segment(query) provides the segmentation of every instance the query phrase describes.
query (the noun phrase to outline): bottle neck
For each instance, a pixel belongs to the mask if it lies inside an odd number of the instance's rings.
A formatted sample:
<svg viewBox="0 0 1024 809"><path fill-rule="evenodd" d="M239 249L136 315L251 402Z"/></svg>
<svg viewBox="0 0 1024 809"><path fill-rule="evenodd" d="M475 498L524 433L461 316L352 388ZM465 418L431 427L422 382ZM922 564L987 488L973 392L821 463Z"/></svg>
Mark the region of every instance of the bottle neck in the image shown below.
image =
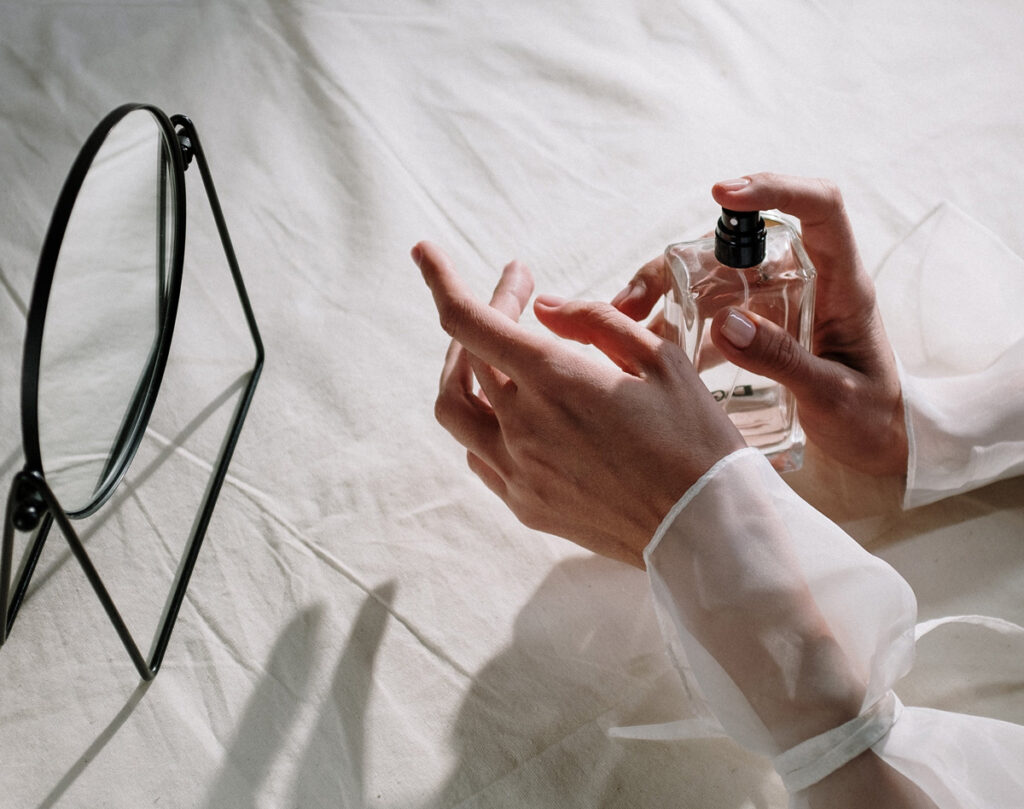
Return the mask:
<svg viewBox="0 0 1024 809"><path fill-rule="evenodd" d="M749 211L739 212L723 208L715 232L715 255L717 260L724 265L736 268L746 268L756 266L764 260L766 247L766 225L759 211Z"/></svg>

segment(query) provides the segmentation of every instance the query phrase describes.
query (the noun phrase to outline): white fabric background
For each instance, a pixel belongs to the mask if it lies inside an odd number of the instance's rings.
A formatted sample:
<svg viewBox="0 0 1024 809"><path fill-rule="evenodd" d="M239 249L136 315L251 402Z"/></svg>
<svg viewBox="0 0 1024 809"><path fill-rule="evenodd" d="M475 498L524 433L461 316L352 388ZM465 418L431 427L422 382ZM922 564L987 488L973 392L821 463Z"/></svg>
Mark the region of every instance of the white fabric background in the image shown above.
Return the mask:
<svg viewBox="0 0 1024 809"><path fill-rule="evenodd" d="M1024 19L1010 3L891 3L593 2L185 2L0 2L0 468L6 481L21 465L17 390L25 308L50 211L77 150L100 117L123 101L140 100L192 117L203 140L267 347L267 366L161 673L144 689L78 568L56 537L48 546L30 597L0 658L0 792L10 806L334 807L785 806L785 794L770 767L726 741L657 744L608 739L606 728L685 717L687 698L664 654L644 576L520 527L464 467L461 450L432 420L432 402L446 341L407 249L421 237L444 245L478 294L487 295L501 265L516 255L534 267L539 290L565 295L610 295L665 244L701 234L713 224L712 181L762 169L830 176L843 187L867 265L874 268L944 198L1024 253L1020 181L1024 173ZM185 289L165 388L125 490L82 530L114 596L142 636L152 631L250 353L195 171L190 169ZM1024 623L1024 487L1020 478L903 514L898 482L867 480L820 459L812 450L793 487L908 578L925 619L952 613L985 613ZM922 640L917 667L899 690L905 702L1024 721L1018 645L978 629L948 627Z"/></svg>

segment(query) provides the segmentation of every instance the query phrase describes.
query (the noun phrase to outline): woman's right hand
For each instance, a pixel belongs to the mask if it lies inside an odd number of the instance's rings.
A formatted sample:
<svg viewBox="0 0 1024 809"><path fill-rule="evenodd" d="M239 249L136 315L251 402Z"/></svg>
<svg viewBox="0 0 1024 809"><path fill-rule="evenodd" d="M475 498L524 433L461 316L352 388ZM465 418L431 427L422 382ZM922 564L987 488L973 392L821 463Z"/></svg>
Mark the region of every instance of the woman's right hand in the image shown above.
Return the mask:
<svg viewBox="0 0 1024 809"><path fill-rule="evenodd" d="M801 423L810 441L837 460L860 471L878 475L906 473L908 447L900 382L894 357L876 303L874 285L862 264L839 189L829 181L763 173L715 184L711 193L720 206L739 211L776 209L800 219L805 250L817 271L813 352L806 351L786 331L753 312L730 307L719 312L712 322L711 339L724 358L751 372L771 378L791 389L797 400ZM645 264L611 303L636 321L646 317L669 287L669 271L664 254Z"/></svg>

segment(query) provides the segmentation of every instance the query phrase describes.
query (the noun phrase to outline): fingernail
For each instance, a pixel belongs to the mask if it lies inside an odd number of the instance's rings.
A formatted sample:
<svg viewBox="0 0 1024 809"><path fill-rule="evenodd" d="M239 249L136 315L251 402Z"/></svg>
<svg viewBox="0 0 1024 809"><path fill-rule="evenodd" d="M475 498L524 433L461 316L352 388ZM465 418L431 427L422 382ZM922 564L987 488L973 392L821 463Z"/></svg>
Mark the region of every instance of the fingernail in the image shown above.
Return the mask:
<svg viewBox="0 0 1024 809"><path fill-rule="evenodd" d="M742 178L739 178L721 181L715 184L721 189L729 191L733 191L741 189L749 185L751 181L747 176Z"/></svg>
<svg viewBox="0 0 1024 809"><path fill-rule="evenodd" d="M620 291L612 298L610 302L612 306L618 307L628 296L632 288L632 285L628 285Z"/></svg>
<svg viewBox="0 0 1024 809"><path fill-rule="evenodd" d="M731 310L722 324L721 331L732 345L740 349L745 349L752 343L756 334L756 326L751 320L735 310Z"/></svg>
<svg viewBox="0 0 1024 809"><path fill-rule="evenodd" d="M423 251L419 244L416 244L411 250L411 257L417 265L421 264Z"/></svg>
<svg viewBox="0 0 1024 809"><path fill-rule="evenodd" d="M619 308L628 300L638 299L642 298L645 293L645 289L642 283L634 281L629 284L612 298L610 302L612 306Z"/></svg>
<svg viewBox="0 0 1024 809"><path fill-rule="evenodd" d="M547 294L537 295L536 303L547 308L555 308L559 307L565 303L565 299L558 296Z"/></svg>

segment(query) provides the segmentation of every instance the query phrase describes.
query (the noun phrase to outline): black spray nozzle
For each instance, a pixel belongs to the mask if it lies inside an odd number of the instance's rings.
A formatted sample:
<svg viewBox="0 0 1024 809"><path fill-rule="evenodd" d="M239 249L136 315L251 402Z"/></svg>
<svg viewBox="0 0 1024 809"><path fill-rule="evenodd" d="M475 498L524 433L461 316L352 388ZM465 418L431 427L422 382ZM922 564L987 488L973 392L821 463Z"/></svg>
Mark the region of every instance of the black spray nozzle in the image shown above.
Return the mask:
<svg viewBox="0 0 1024 809"><path fill-rule="evenodd" d="M716 228L715 241L715 258L724 265L736 268L746 268L760 264L765 258L765 223L759 211L738 212L723 208Z"/></svg>

